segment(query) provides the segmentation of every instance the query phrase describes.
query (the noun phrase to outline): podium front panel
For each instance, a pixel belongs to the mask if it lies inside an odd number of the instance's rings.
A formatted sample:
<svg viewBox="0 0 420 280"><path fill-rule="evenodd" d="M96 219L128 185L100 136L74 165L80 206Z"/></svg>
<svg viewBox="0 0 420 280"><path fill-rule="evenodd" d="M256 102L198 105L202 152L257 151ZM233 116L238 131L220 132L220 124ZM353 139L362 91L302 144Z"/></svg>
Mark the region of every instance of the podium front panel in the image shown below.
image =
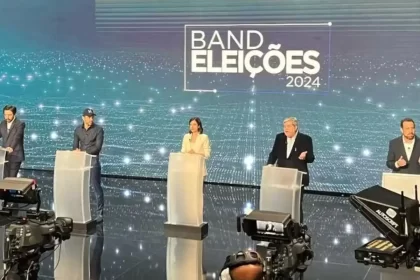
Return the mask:
<svg viewBox="0 0 420 280"><path fill-rule="evenodd" d="M4 173L5 163L3 162L4 163L0 163L0 179L4 179Z"/></svg>
<svg viewBox="0 0 420 280"><path fill-rule="evenodd" d="M299 176L300 172L296 169L287 168L283 168L271 166L264 166L263 168L261 182L261 186L268 186L285 188L286 187L290 187L301 183L301 175Z"/></svg>
<svg viewBox="0 0 420 280"><path fill-rule="evenodd" d="M1 267L0 271L1 275L4 275L5 269L4 271L5 266L3 262L3 261L9 257L10 256L5 256L5 240L6 226L0 226L0 260L3 265Z"/></svg>
<svg viewBox="0 0 420 280"><path fill-rule="evenodd" d="M203 241L193 240L179 238L175 238L169 237L167 243L167 247L166 270L168 280L203 280L203 257L202 253L203 249Z"/></svg>
<svg viewBox="0 0 420 280"><path fill-rule="evenodd" d="M382 174L382 187L399 194L401 194L401 191L404 191L404 196L409 197L407 198L415 199L415 185L419 186L418 187L418 191L420 192L420 175L409 174L393 173L388 173L386 172Z"/></svg>
<svg viewBox="0 0 420 280"><path fill-rule="evenodd" d="M203 156L178 153L171 153L168 168L167 191L167 203L168 223L175 224L197 226L201 225L203 222L203 175L204 161Z"/></svg>
<svg viewBox="0 0 420 280"><path fill-rule="evenodd" d="M6 149L2 148L0 148L0 179L3 179L4 177L4 169L6 161L6 157L7 153Z"/></svg>
<svg viewBox="0 0 420 280"><path fill-rule="evenodd" d="M0 148L0 164L4 164L6 160L7 150L3 148Z"/></svg>
<svg viewBox="0 0 420 280"><path fill-rule="evenodd" d="M260 189L260 207L259 207L261 211L269 211L285 213L289 213L296 222L300 222L300 207L301 187L285 187L285 188L265 186L266 187Z"/></svg>
<svg viewBox="0 0 420 280"><path fill-rule="evenodd" d="M90 201L89 189L90 181L90 168L85 168L84 170L76 169L54 169L54 188L53 192L54 198L54 209L57 217L71 217L74 223L86 223L91 220Z"/></svg>
<svg viewBox="0 0 420 280"><path fill-rule="evenodd" d="M57 267L54 271L54 279L57 280L76 279L81 280L90 280L90 244L91 236L82 236L72 235L70 239L63 241L59 250L55 250L54 255L54 267Z"/></svg>
<svg viewBox="0 0 420 280"><path fill-rule="evenodd" d="M91 158L93 157L85 152L67 151L57 151L56 153L55 164L55 168L77 169L83 168L92 166L91 165Z"/></svg>

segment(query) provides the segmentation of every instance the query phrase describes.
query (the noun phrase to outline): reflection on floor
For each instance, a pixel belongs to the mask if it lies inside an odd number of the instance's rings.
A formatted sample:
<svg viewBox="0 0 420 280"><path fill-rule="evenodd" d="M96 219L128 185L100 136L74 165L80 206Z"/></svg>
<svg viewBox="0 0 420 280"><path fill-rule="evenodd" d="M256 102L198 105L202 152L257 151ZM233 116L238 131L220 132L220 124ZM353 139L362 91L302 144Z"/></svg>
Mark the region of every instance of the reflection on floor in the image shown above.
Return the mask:
<svg viewBox="0 0 420 280"><path fill-rule="evenodd" d="M39 279L63 279L67 280L104 279L173 279L178 280L215 279L227 255L244 248L253 248L256 244L242 233L236 233L236 216L250 209L258 208L259 191L255 189L209 185L205 186L204 209L204 220L209 223L209 236L203 241L196 241L171 238L166 238L163 232L163 225L166 220L166 182L103 178L106 196L105 217L103 226L98 226L96 234L89 236L73 236L50 256L45 253ZM417 275L410 271L407 275L401 275L407 272L405 268L397 271L380 269L357 264L354 258L354 249L380 235L348 202L346 198L311 195L306 195L304 203L305 220L312 236L315 259L305 275L305 280L330 280L364 279L369 280L420 279ZM45 172L31 172L25 171L22 177L35 178L42 189L43 209L53 209L52 196L52 174ZM201 278L197 276L197 272L202 272ZM95 208L94 199L91 206Z"/></svg>

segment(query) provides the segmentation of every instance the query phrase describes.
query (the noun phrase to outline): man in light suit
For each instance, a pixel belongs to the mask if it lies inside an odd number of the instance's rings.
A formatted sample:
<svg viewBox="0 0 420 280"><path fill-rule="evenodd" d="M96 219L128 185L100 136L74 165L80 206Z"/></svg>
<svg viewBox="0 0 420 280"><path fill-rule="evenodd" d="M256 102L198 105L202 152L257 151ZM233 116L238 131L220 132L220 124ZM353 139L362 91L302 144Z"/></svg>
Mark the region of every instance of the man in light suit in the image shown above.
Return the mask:
<svg viewBox="0 0 420 280"><path fill-rule="evenodd" d="M300 213L301 222L303 222L303 203L304 187L309 186L309 180L308 163L314 162L315 158L313 150L313 145L311 137L298 131L298 123L297 118L291 117L285 119L283 122L283 133L277 134L273 147L268 159L267 164L272 165L276 164L279 167L299 169L298 170L307 173L303 175L302 182Z"/></svg>
<svg viewBox="0 0 420 280"><path fill-rule="evenodd" d="M3 109L4 119L0 124L0 136L2 139L2 147L7 150L6 160L9 161L5 164L4 173L4 178L9 177L17 177L20 167L25 158L24 149L24 137L25 123L16 118L16 114L17 110L15 106L10 105L6 105Z"/></svg>
<svg viewBox="0 0 420 280"><path fill-rule="evenodd" d="M402 136L398 137L394 139L389 142L389 147L386 165L394 172L398 173L415 174L420 174L420 139L416 136L415 131L415 122L409 118L404 118L400 123L401 130Z"/></svg>

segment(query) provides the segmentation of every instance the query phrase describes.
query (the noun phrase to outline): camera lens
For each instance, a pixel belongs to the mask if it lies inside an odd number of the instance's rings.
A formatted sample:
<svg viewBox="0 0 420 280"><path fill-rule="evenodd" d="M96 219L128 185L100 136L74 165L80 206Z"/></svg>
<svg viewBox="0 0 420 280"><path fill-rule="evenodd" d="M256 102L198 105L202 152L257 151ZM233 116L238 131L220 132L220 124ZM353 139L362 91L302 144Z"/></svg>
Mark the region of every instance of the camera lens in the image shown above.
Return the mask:
<svg viewBox="0 0 420 280"><path fill-rule="evenodd" d="M73 226L73 219L65 217L58 217L55 222L56 226L60 232L60 233L65 234L69 234L72 232Z"/></svg>

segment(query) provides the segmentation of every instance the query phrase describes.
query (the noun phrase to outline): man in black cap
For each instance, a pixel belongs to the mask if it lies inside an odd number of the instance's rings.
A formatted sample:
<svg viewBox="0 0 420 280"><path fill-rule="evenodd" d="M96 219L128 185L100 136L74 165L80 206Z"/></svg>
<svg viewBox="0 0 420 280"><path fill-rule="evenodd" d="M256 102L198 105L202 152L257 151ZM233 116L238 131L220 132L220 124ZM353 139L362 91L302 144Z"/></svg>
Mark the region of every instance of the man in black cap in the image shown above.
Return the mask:
<svg viewBox="0 0 420 280"><path fill-rule="evenodd" d="M102 148L104 137L104 131L102 127L94 123L94 118L96 115L92 109L88 108L83 111L82 121L83 119L83 124L75 129L74 135L73 148L76 151L84 151L89 154L97 156L92 159L91 180L91 184L94 188L96 194L97 204L97 215L96 222L103 222L104 195L103 190L101 184L101 167L99 157Z"/></svg>

